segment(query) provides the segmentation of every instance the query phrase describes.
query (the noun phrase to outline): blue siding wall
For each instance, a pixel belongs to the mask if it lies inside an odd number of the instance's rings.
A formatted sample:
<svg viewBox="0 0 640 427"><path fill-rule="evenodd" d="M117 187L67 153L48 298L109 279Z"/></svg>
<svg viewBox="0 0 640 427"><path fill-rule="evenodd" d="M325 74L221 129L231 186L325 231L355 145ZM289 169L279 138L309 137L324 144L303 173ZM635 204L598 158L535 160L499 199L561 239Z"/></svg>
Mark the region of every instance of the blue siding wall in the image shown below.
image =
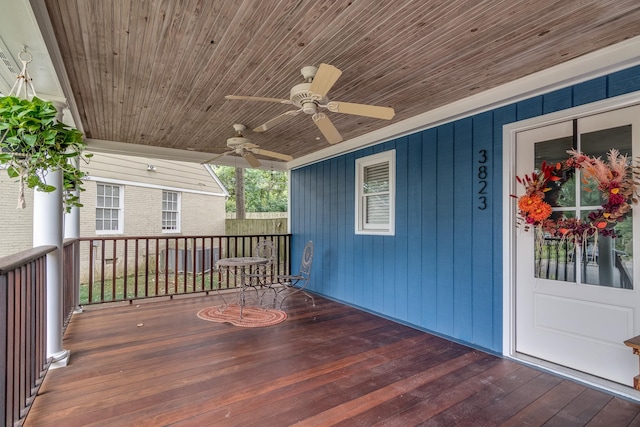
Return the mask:
<svg viewBox="0 0 640 427"><path fill-rule="evenodd" d="M314 240L315 252L310 290L328 297L489 351L502 352L502 129L505 124L640 90L640 66L629 69L417 133L292 171L291 178L291 221L294 261L298 262L306 240ZM396 149L396 236L367 236L354 234L355 210L355 159L391 149ZM486 153L487 179L486 209L481 210L479 196L482 184L478 175L482 151Z"/></svg>

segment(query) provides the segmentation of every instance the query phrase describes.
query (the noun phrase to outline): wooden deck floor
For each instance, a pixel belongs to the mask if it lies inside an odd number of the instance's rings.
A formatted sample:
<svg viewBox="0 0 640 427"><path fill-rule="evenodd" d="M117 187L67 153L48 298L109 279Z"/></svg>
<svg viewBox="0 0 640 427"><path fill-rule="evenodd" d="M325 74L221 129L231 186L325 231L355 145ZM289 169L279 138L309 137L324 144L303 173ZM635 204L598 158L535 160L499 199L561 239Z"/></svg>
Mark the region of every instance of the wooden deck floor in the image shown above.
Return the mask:
<svg viewBox="0 0 640 427"><path fill-rule="evenodd" d="M197 319L197 310L218 303L217 297L202 297L118 307L92 308L73 318L64 339L64 347L72 351L70 366L50 371L24 424L29 427L62 426L284 426L295 424L305 426L405 426L420 425L447 426L541 425L554 426L615 426L640 425L640 405L547 373L427 334L319 297L315 309L300 296L294 296L285 307L289 317L284 323L266 328L241 328Z"/></svg>

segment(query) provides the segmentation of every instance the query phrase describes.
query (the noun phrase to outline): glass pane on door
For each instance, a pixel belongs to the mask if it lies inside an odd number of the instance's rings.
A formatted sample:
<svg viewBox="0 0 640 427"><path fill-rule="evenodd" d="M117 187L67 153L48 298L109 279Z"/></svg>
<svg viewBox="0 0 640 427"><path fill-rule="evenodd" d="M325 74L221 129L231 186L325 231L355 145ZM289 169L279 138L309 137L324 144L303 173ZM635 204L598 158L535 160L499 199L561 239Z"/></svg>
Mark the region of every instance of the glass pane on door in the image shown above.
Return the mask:
<svg viewBox="0 0 640 427"><path fill-rule="evenodd" d="M545 233L535 242L535 276L544 279L567 281L575 281L575 266L574 257L575 249L572 243L566 240L551 236ZM556 220L565 217L575 217L575 184L571 170L561 180L550 183L550 189L545 196L545 201L551 205L553 210L550 218ZM567 151L573 147L573 137L563 137L535 143L534 153L536 170L541 170L542 162L553 164L561 162L567 159Z"/></svg>
<svg viewBox="0 0 640 427"><path fill-rule="evenodd" d="M616 238L599 236L590 238L583 246L581 260L582 282L586 284L633 289L633 239L632 218L630 213L614 226ZM631 125L627 125L580 134L580 149L585 154L606 159L609 152L613 147L623 155L627 155L630 163L632 159L632 132ZM580 216L586 218L590 212L598 210L605 201L595 182L582 180L580 187Z"/></svg>

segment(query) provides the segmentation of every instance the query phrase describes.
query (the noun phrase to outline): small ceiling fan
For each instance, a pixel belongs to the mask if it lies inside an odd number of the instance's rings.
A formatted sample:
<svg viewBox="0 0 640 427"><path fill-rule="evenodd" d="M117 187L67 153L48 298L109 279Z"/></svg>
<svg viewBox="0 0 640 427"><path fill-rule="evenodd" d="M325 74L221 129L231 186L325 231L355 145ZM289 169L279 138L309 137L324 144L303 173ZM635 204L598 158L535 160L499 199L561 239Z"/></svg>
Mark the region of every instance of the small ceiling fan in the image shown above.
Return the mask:
<svg viewBox="0 0 640 427"><path fill-rule="evenodd" d="M236 132L236 136L227 139L227 146L231 150L218 155L204 163L209 163L223 156L231 154L236 154L241 156L253 167L259 167L261 164L254 155L255 154L285 161L289 161L294 160L292 156L262 149L257 145L252 143L249 139L244 137L242 133L246 128L246 126L242 124L234 124L233 127Z"/></svg>
<svg viewBox="0 0 640 427"><path fill-rule="evenodd" d="M343 72L334 66L322 63L319 67L307 66L300 70L306 82L294 86L290 92L290 99L282 99L246 96L228 95L224 98L231 100L243 100L273 102L294 105L300 109L288 111L270 120L253 130L255 132L263 132L288 119L301 113L312 115L313 121L330 144L334 144L343 141L342 137L329 118L324 113L319 112L319 108L325 108L332 112L390 120L395 114L394 109L389 107L331 101L326 96Z"/></svg>

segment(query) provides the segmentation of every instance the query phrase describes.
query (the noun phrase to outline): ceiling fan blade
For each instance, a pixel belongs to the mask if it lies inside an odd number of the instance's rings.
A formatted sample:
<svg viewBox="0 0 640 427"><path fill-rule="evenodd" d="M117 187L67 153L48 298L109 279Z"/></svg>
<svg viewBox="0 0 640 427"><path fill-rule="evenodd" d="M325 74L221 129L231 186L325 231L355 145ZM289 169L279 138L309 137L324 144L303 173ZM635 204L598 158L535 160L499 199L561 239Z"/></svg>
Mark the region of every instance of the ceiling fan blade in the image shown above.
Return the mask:
<svg viewBox="0 0 640 427"><path fill-rule="evenodd" d="M274 158L279 159L286 161L292 161L293 157L289 155L279 153L267 150L265 150L258 148L253 148L251 151L256 154Z"/></svg>
<svg viewBox="0 0 640 427"><path fill-rule="evenodd" d="M317 113L312 116L314 122L324 136L330 144L335 144L341 142L343 139L329 118L325 114L321 113Z"/></svg>
<svg viewBox="0 0 640 427"><path fill-rule="evenodd" d="M329 91L341 75L342 71L331 65L322 63L319 67L309 89L310 92L317 94L324 98Z"/></svg>
<svg viewBox="0 0 640 427"><path fill-rule="evenodd" d="M296 110L288 111L266 122L257 128L253 129L254 132L263 132L290 118L299 114L303 110Z"/></svg>
<svg viewBox="0 0 640 427"><path fill-rule="evenodd" d="M242 157L253 167L258 167L261 165L260 163L251 152L245 151L242 153Z"/></svg>
<svg viewBox="0 0 640 427"><path fill-rule="evenodd" d="M380 119L391 120L395 114L394 108L362 104L349 103L343 102L331 101L325 106L329 111L341 113L376 118Z"/></svg>
<svg viewBox="0 0 640 427"><path fill-rule="evenodd" d="M244 100L253 101L272 102L284 104L291 104L293 103L289 100L285 99L269 98L264 97L242 96L230 95L226 95L225 98L229 100Z"/></svg>
<svg viewBox="0 0 640 427"><path fill-rule="evenodd" d="M234 153L234 150L231 150L217 155L214 157L201 163L202 164L208 164L221 157Z"/></svg>

